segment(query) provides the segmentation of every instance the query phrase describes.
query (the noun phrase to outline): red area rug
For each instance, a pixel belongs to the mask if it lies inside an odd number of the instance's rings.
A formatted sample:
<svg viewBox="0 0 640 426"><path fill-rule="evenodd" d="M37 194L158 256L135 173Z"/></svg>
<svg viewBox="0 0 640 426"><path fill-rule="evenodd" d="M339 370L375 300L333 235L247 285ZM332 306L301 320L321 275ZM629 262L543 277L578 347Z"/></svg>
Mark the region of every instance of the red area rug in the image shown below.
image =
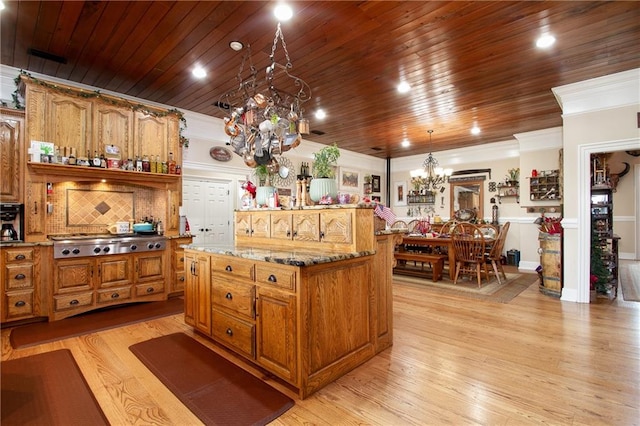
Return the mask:
<svg viewBox="0 0 640 426"><path fill-rule="evenodd" d="M209 349L184 333L176 333L132 345L130 349L165 386L169 389L206 425L264 425L275 419L294 405L293 400Z"/></svg>
<svg viewBox="0 0 640 426"><path fill-rule="evenodd" d="M108 425L109 423L93 395L70 351L64 349L2 362L1 381L1 421L2 426L20 425Z"/></svg>
<svg viewBox="0 0 640 426"><path fill-rule="evenodd" d="M98 311L94 311L80 315L56 321L31 324L17 327L11 330L10 341L13 348L26 347L91 333L166 316L181 313L184 309L184 300L180 298L173 298L166 301L156 302L146 302L109 308Z"/></svg>

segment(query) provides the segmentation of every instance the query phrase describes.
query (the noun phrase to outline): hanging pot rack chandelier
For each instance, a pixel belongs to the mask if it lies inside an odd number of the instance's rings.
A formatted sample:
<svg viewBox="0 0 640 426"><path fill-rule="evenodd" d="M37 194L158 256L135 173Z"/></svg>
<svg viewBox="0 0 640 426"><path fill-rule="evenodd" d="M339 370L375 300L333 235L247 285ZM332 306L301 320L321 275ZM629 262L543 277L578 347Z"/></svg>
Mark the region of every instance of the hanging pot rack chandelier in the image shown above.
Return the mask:
<svg viewBox="0 0 640 426"><path fill-rule="evenodd" d="M428 130L429 136L429 145L430 151L427 157L422 164L422 169L419 169L411 171L411 175L413 179L419 180L422 189L427 192L434 192L441 189L442 186L449 181L449 177L453 174L453 170L449 168L443 168L439 166L439 162L433 155L431 151L432 147L432 136L433 130Z"/></svg>
<svg viewBox="0 0 640 426"><path fill-rule="evenodd" d="M280 25L278 22L270 57L270 65L266 67L264 79L259 78L259 73L252 61L250 45L243 57L237 77L238 84L235 88L223 94L217 104L222 111L231 114L224 118L225 132L231 139L228 143L236 154L242 157L248 166L267 165L272 168L277 168L277 160L273 157L298 146L302 139L302 134L309 134L309 121L303 117L303 104L311 99L311 88L304 80L290 73L293 67ZM276 51L279 40L286 59L286 65L276 62ZM248 64L249 75L243 76L246 61Z"/></svg>

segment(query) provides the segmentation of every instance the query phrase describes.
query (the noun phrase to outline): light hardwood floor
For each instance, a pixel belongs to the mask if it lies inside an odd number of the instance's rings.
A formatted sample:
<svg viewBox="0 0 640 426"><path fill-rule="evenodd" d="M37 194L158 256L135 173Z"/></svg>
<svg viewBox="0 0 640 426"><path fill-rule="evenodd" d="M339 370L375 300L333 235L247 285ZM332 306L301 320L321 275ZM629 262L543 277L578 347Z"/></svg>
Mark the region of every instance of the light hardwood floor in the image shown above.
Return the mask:
<svg viewBox="0 0 640 426"><path fill-rule="evenodd" d="M278 425L430 425L453 424L519 425L534 424L574 425L581 424L631 425L640 423L640 303L618 300L590 305L563 302L540 293L535 283L507 305L450 297L436 297L424 290L396 284L394 288L394 346L304 401L296 400L296 405L271 424ZM2 360L63 348L71 350L109 420L114 425L142 424L187 425L201 424L137 359L127 348L133 343L174 332L194 334L179 315L20 350L10 348L7 329L2 331ZM214 348L206 339L196 336L198 340Z"/></svg>

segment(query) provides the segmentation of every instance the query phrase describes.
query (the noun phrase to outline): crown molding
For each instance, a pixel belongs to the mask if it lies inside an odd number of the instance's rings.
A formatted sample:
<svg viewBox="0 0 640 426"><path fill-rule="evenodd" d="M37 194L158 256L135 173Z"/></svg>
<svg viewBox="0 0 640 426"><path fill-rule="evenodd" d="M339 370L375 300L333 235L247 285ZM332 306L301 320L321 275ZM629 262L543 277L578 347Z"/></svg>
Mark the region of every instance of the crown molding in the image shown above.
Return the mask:
<svg viewBox="0 0 640 426"><path fill-rule="evenodd" d="M513 135L518 139L520 152L530 152L551 149L559 149L563 147L563 127L556 127L535 131L517 134Z"/></svg>
<svg viewBox="0 0 640 426"><path fill-rule="evenodd" d="M635 105L640 105L640 68L630 70L553 88L552 91L563 111L563 115L578 114L624 106Z"/></svg>

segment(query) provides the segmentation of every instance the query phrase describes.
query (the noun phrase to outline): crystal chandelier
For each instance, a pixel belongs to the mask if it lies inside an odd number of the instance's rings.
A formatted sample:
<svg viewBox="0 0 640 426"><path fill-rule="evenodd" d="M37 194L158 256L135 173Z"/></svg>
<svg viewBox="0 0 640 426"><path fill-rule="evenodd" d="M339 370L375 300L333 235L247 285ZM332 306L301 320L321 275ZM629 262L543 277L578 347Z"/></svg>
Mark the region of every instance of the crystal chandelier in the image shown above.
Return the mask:
<svg viewBox="0 0 640 426"><path fill-rule="evenodd" d="M423 168L411 171L412 181L419 181L421 189L427 192L434 192L437 190L441 189L442 185L448 182L453 170L449 168L446 169L439 166L437 159L433 155L430 151L423 163ZM429 142L431 151L432 136L433 130L428 130L430 138Z"/></svg>
<svg viewBox="0 0 640 426"><path fill-rule="evenodd" d="M260 78L252 62L250 46L243 57L237 77L238 83L236 87L222 95L217 105L227 114L230 110L230 115L224 118L225 124L225 133L231 138L227 144L232 146L234 152L243 158L246 165L253 167L264 165L277 168L277 161L274 156L285 152L299 145L302 139L301 134L309 134L309 121L303 117L303 104L311 98L311 89L306 82L290 73L292 65L281 28L278 22L270 57L271 63L266 67L264 79ZM279 40L282 46L286 60L286 65L278 63L275 56ZM248 75L243 75L245 64L248 60Z"/></svg>

